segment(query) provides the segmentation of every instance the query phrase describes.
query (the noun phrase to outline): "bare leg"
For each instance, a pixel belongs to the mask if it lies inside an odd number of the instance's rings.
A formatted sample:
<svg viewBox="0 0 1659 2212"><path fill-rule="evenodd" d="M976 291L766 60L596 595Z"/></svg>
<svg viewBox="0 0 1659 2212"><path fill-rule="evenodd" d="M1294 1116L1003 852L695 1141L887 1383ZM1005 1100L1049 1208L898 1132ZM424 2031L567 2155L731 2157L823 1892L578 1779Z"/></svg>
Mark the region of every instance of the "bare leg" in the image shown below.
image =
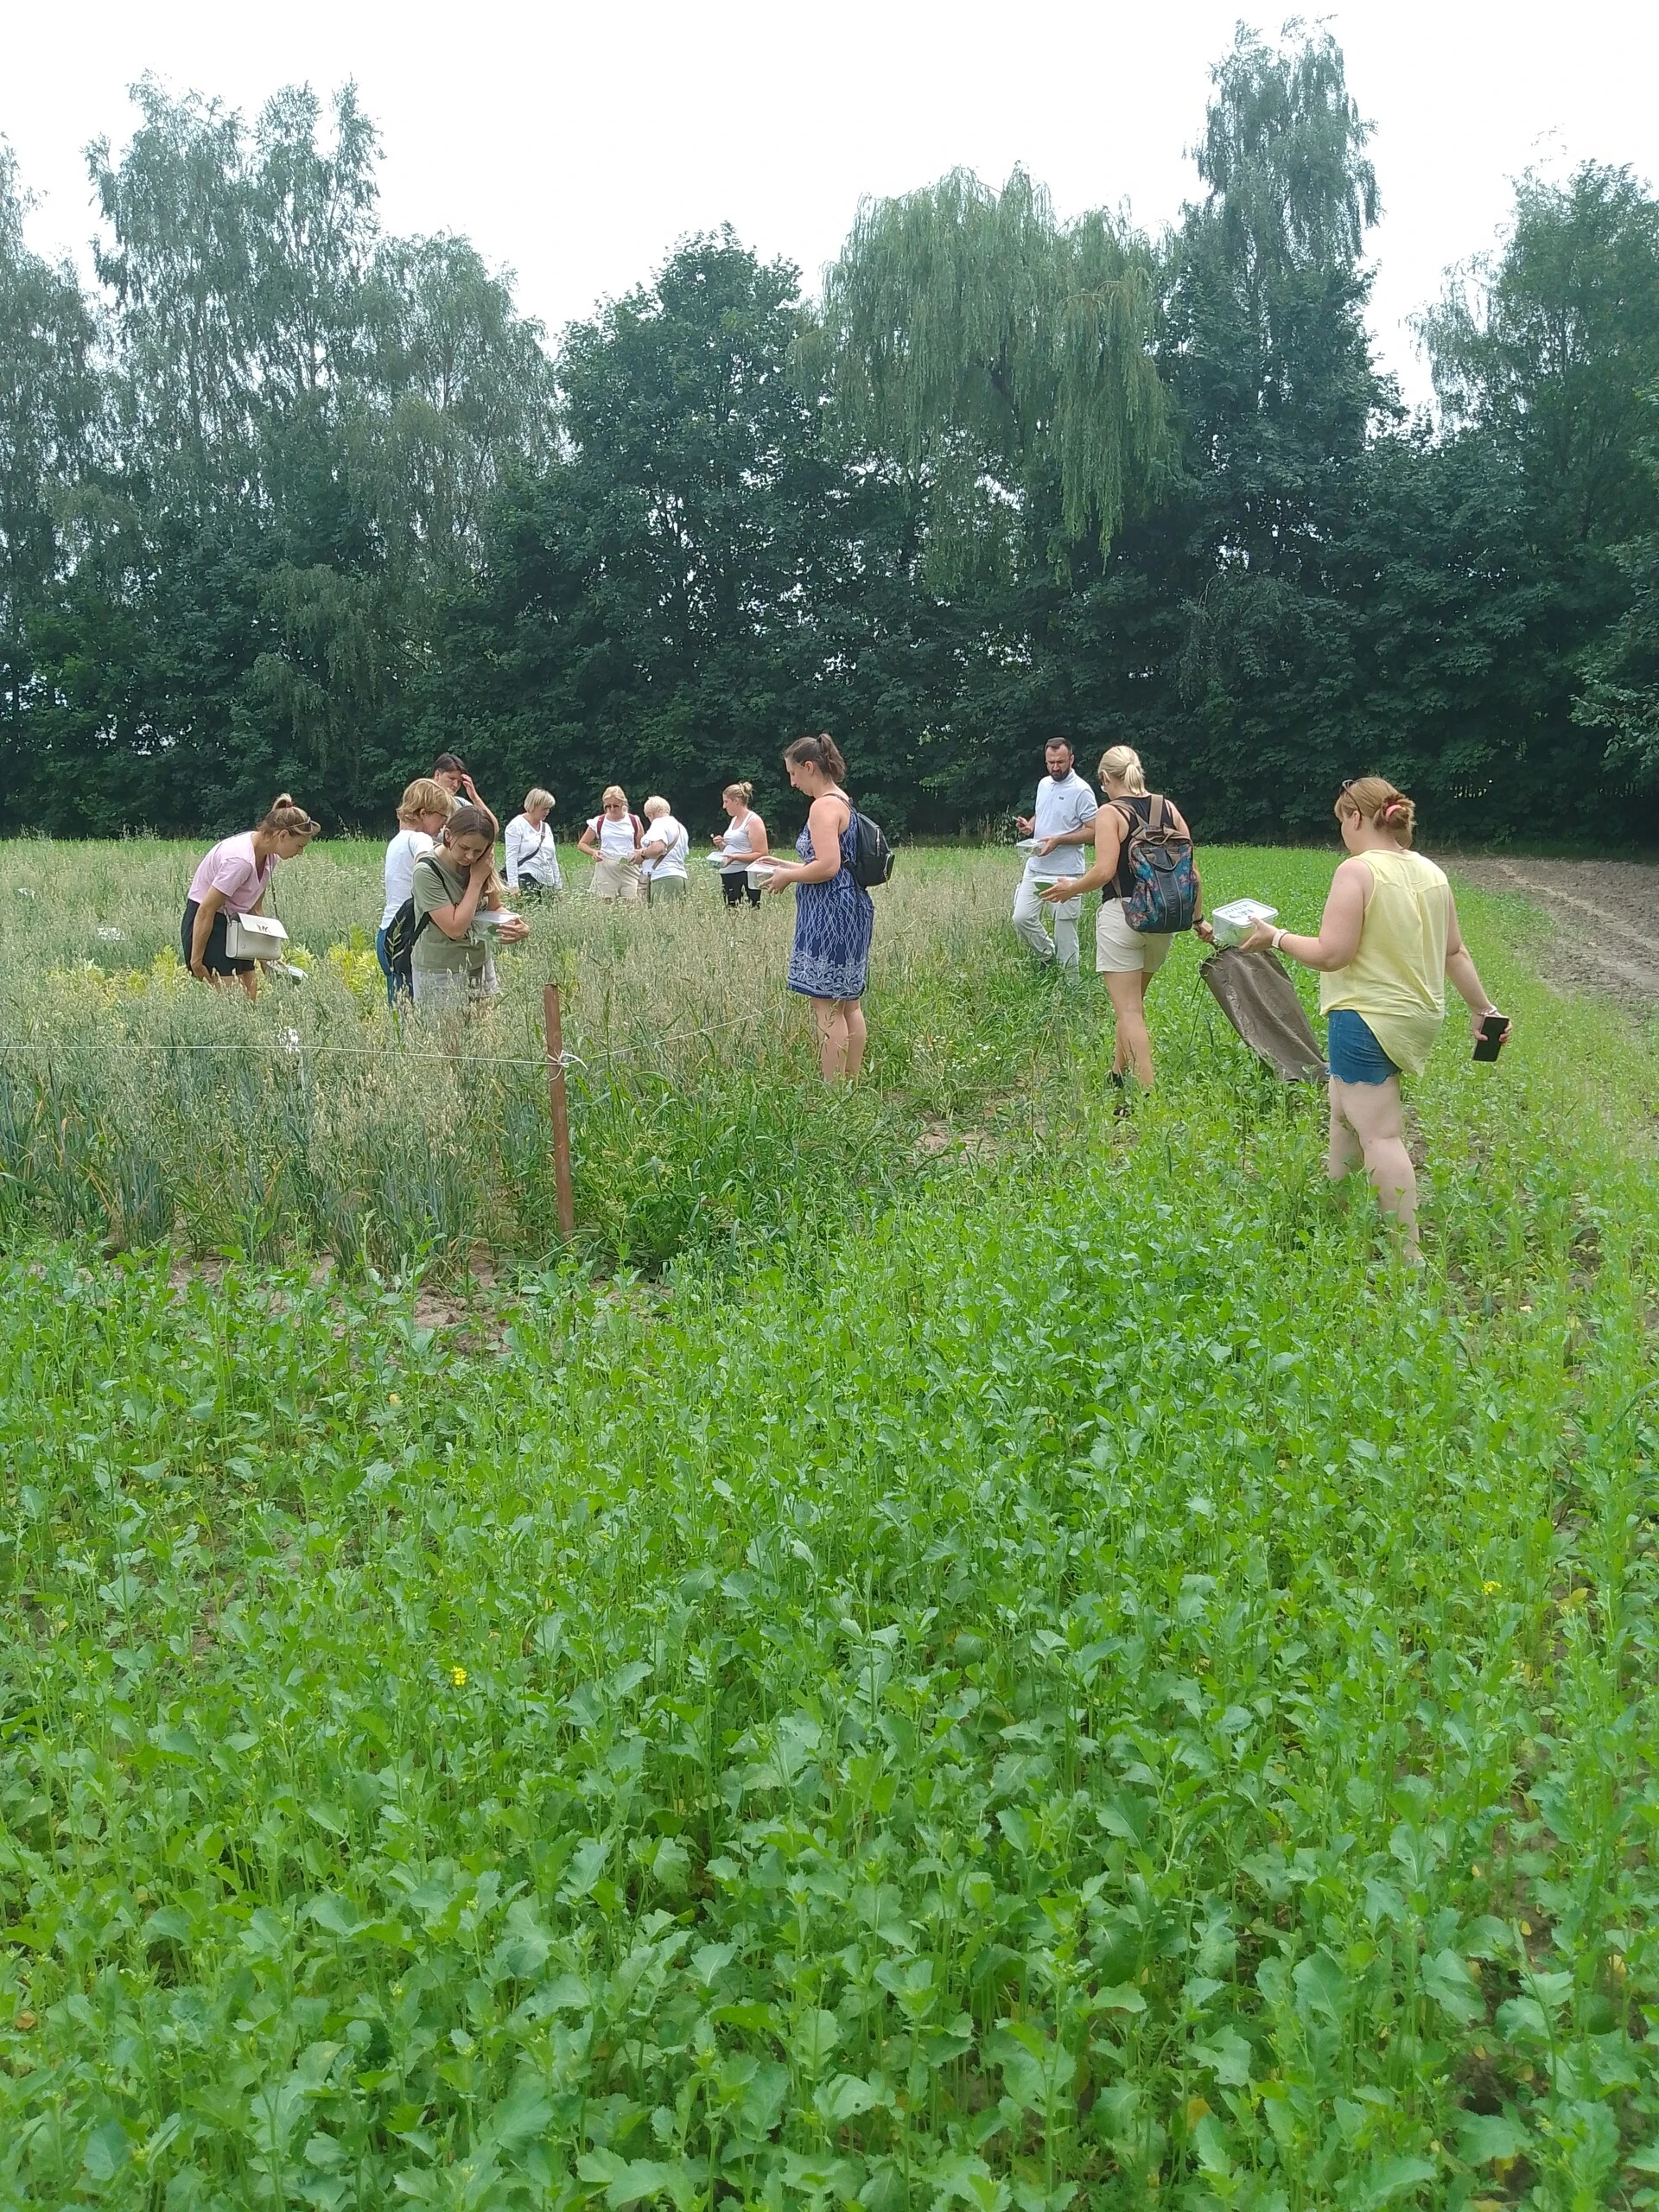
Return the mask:
<svg viewBox="0 0 1659 2212"><path fill-rule="evenodd" d="M253 1001L257 997L258 969L257 966L238 976L238 979L248 997Z"/></svg>
<svg viewBox="0 0 1659 2212"><path fill-rule="evenodd" d="M1404 1256L1414 1261L1418 1257L1416 1175L1404 1141L1402 1103L1397 1075L1381 1084L1345 1084L1332 1079L1332 1101L1362 1147L1365 1167L1383 1216L1394 1217L1402 1230Z"/></svg>
<svg viewBox="0 0 1659 2212"><path fill-rule="evenodd" d="M1363 1160L1363 1148L1357 1135L1344 1116L1339 1094L1343 1086L1333 1077L1329 1084L1330 1128L1326 1171L1328 1179L1335 1185L1344 1180Z"/></svg>
<svg viewBox="0 0 1659 2212"><path fill-rule="evenodd" d="M867 1043L867 1027L861 1001L855 1000L842 1002L847 1041L844 1065L845 1078L849 1082L856 1078L861 1071Z"/></svg>
<svg viewBox="0 0 1659 2212"><path fill-rule="evenodd" d="M845 1074L849 1052L849 1034L844 1007L842 1001L813 998L811 1002L819 1033L821 1073L827 1083L840 1081Z"/></svg>
<svg viewBox="0 0 1659 2212"><path fill-rule="evenodd" d="M1154 1074L1151 1043L1145 1014L1145 998L1148 979L1141 970L1129 973L1108 973L1104 977L1116 1016L1115 1074L1131 1067L1142 1090L1153 1089Z"/></svg>

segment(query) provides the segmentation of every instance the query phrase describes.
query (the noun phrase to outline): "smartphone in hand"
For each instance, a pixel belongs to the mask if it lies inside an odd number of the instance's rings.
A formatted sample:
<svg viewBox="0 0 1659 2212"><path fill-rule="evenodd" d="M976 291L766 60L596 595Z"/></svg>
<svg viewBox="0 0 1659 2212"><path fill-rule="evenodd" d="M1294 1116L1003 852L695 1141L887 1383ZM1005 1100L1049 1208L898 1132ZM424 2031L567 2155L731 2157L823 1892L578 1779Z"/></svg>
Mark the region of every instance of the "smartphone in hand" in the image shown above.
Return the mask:
<svg viewBox="0 0 1659 2212"><path fill-rule="evenodd" d="M1511 1027L1510 1018L1493 1010L1484 1017L1481 1035L1473 1048L1472 1057L1476 1061L1496 1062Z"/></svg>

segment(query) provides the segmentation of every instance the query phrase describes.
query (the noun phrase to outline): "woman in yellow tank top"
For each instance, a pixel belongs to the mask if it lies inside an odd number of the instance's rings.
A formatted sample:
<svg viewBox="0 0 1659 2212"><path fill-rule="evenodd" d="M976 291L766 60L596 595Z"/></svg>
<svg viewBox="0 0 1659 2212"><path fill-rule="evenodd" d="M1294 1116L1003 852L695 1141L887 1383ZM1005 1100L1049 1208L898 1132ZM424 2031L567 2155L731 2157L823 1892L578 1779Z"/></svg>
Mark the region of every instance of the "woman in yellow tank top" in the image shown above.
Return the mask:
<svg viewBox="0 0 1659 2212"><path fill-rule="evenodd" d="M1332 1182L1343 1179L1363 1161L1383 1213L1398 1221L1408 1260L1418 1259L1416 1179L1404 1139L1400 1074L1421 1074L1445 1019L1445 982L1448 976L1470 1008L1477 1039L1492 1007L1463 942L1449 883L1442 869L1410 849L1414 821L1414 803L1384 779L1367 776L1344 785L1334 807L1349 856L1337 869L1316 938L1258 926L1244 942L1246 950L1268 946L1321 973L1320 1009L1327 1017L1331 1120L1327 1173Z"/></svg>

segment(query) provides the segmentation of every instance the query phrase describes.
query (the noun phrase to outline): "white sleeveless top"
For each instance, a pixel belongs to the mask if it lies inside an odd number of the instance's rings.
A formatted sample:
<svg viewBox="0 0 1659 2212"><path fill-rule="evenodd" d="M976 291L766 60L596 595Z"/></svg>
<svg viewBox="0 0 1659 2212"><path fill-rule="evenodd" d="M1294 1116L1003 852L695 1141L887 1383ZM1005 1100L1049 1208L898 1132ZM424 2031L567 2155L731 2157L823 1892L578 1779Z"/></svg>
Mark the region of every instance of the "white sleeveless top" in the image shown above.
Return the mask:
<svg viewBox="0 0 1659 2212"><path fill-rule="evenodd" d="M725 835L721 849L723 856L735 864L732 867L723 868L721 872L728 874L740 872L747 867L752 852L752 833L749 827L753 809L747 811L741 823L734 823Z"/></svg>
<svg viewBox="0 0 1659 2212"><path fill-rule="evenodd" d="M634 832L631 818L626 814L618 822L602 814L589 820L588 829L595 834L601 859L626 861L634 851Z"/></svg>

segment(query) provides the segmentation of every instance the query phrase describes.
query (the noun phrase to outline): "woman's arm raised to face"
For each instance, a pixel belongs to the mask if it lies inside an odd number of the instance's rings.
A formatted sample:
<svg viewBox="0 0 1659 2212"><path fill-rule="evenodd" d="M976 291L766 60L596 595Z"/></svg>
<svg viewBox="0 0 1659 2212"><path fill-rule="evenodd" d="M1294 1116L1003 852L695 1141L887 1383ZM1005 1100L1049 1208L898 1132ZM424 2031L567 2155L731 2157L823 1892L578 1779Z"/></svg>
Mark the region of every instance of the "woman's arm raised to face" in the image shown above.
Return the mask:
<svg viewBox="0 0 1659 2212"><path fill-rule="evenodd" d="M486 855L469 873L467 883L460 899L449 905L429 909L429 919L442 935L453 941L463 940L470 931L480 900L493 878L491 855ZM498 893L495 903L499 904Z"/></svg>

